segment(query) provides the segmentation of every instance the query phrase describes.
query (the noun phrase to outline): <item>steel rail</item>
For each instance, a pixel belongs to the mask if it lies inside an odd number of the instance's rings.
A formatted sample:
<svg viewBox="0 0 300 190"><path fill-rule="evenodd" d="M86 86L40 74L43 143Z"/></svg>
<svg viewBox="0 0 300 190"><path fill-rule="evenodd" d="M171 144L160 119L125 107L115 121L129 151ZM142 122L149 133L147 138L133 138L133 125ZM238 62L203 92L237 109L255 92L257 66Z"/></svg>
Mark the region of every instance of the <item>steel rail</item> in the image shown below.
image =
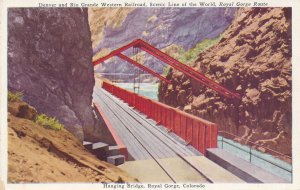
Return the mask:
<svg viewBox="0 0 300 190"><path fill-rule="evenodd" d="M198 173L208 181L208 182L213 183L213 181L196 167L190 162L184 158L184 157L181 153L176 150L171 146L167 144L164 140L159 137L154 133L150 130L145 127L145 129L151 133L157 138L164 144L174 152L177 156L191 167ZM123 108L123 107L116 103L117 106L125 112L131 115L128 111ZM152 157L151 153L147 150L135 136L132 132L131 133L140 143L150 155ZM140 120L139 122L135 117L133 117L137 122L141 124ZM166 172L166 170L162 168L165 172ZM108 95L104 94L108 97L109 99ZM129 128L127 127L126 127L127 129ZM162 167L164 166L159 166Z"/></svg>
<svg viewBox="0 0 300 190"><path fill-rule="evenodd" d="M221 141L223 143L225 143L242 151L249 154L250 156L250 158L253 156L266 162L270 164L290 173L292 173L292 170L290 170L279 165L260 156L251 152L251 147L249 147L249 151L246 151L246 150L235 145L229 142L222 140ZM250 159L250 163L251 163L251 161ZM220 143L220 140L218 140L219 141Z"/></svg>
<svg viewBox="0 0 300 190"><path fill-rule="evenodd" d="M168 172L160 162L159 160L155 158L155 157L144 145L139 138L137 138L129 127L127 127L127 126L124 122L119 116L120 115L118 115L112 111L113 114L118 118L119 118L120 122L122 123L131 134L140 144L147 152L151 157L158 165L168 176L175 184L176 182L176 181L174 177ZM109 108L110 108L110 104L109 106L105 101L104 104ZM119 104L115 104L117 105L120 107L122 107L118 105Z"/></svg>
<svg viewBox="0 0 300 190"><path fill-rule="evenodd" d="M161 132L157 127L153 127L155 126L150 122L148 120L144 120L145 122L146 123L155 129L155 131L156 131L160 133L161 133L161 135L165 136L168 140L172 141L172 142L177 144L178 143L183 146L187 146L180 143L171 137L166 134L162 133ZM133 115L133 114L137 117L141 119L144 119L139 113L132 111L132 114L125 110L125 109L118 105L123 111L131 115ZM155 135L152 131L145 127L144 128L155 136L158 136L156 135ZM134 118L138 123L143 124L140 121L135 118ZM116 98L121 101L123 100L120 99L115 96L114 97ZM165 142L160 139L162 138L159 138L165 145L167 143L164 143ZM105 94L104 92L105 96L109 97ZM108 91L105 92L109 93ZM170 148L169 145L168 147Z"/></svg>
<svg viewBox="0 0 300 190"><path fill-rule="evenodd" d="M284 157L291 160L293 159L289 156L275 150L271 149L267 147L254 142L250 140L245 139L231 133L224 131L218 131L219 134L226 134L230 136L240 138L244 140L253 146L254 145L264 148L269 151L273 153Z"/></svg>

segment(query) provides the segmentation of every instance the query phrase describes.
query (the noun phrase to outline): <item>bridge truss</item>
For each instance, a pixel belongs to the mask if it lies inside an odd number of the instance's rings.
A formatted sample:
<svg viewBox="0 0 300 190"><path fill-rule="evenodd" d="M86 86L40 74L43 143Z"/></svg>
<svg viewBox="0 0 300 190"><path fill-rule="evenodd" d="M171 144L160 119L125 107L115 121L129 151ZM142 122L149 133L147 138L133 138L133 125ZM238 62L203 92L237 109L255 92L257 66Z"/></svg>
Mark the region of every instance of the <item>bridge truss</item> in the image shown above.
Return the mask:
<svg viewBox="0 0 300 190"><path fill-rule="evenodd" d="M136 39L130 43L117 49L113 51L109 54L101 58L100 58L93 62L94 66L104 62L112 57L116 56L141 69L149 73L163 81L163 82L170 83L170 81L164 77L154 71L121 53L132 47L136 49L137 48L146 52L163 62L183 73L189 77L202 84L203 85L208 87L212 89L225 97L232 99L241 99L241 96L239 94L228 89L214 81L208 78L202 74L188 66L182 63L163 52L146 42L141 39Z"/></svg>

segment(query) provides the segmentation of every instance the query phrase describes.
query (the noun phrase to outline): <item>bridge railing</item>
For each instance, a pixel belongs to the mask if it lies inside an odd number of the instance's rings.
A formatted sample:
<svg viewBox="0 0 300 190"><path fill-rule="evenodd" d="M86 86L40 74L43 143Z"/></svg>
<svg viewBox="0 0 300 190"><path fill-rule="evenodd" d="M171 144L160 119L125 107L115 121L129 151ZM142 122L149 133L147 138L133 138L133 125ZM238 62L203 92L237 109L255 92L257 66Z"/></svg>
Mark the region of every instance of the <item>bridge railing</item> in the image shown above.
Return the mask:
<svg viewBox="0 0 300 190"><path fill-rule="evenodd" d="M143 96L139 95L106 82L103 82L103 88L112 94L118 97L130 105L146 115L158 123L164 126L179 136L187 142L187 144L191 145L202 153L206 155L206 148L216 148L217 144L218 126L215 124L172 107L168 106L157 101L152 100Z"/></svg>

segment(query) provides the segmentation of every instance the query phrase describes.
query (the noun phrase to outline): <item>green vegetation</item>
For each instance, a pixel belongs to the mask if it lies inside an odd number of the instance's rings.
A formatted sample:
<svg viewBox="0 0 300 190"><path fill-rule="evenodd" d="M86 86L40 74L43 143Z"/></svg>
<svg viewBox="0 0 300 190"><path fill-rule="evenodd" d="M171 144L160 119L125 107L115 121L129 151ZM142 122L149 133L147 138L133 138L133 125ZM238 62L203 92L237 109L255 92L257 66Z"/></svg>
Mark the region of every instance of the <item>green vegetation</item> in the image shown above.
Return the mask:
<svg viewBox="0 0 300 190"><path fill-rule="evenodd" d="M50 117L44 114L38 114L35 119L35 123L36 123L44 127L44 128L56 130L60 130L64 128L64 127L56 118ZM8 91L8 101L11 102L18 102L22 101L23 97L23 93L21 92L14 92Z"/></svg>
<svg viewBox="0 0 300 190"><path fill-rule="evenodd" d="M176 45L172 45L165 50L164 52L168 54L174 58L185 64L187 64L195 62L198 58L199 54L218 43L222 39L222 35L221 33L218 37L211 39L206 39L199 43L193 48L186 51L181 47ZM163 76L167 76L170 70L170 66L166 66L163 71ZM158 96L159 97L161 96L160 92L161 92L159 89ZM158 88L161 89L161 83L160 83Z"/></svg>
<svg viewBox="0 0 300 190"><path fill-rule="evenodd" d="M21 101L23 98L23 93L21 92L14 92L8 91L8 101L12 102Z"/></svg>
<svg viewBox="0 0 300 190"><path fill-rule="evenodd" d="M163 72L162 74L165 78L169 72L171 67L170 66L166 66L163 68Z"/></svg>
<svg viewBox="0 0 300 190"><path fill-rule="evenodd" d="M193 48L185 52L179 59L180 62L187 64L187 63L191 63L196 61L198 57L198 55L207 49L218 43L222 38L222 35L219 35L218 37L211 39L206 39L199 43Z"/></svg>
<svg viewBox="0 0 300 190"><path fill-rule="evenodd" d="M55 118L50 117L44 114L40 114L36 117L35 122L38 124L44 127L44 128L56 130L60 130L64 128L64 126Z"/></svg>

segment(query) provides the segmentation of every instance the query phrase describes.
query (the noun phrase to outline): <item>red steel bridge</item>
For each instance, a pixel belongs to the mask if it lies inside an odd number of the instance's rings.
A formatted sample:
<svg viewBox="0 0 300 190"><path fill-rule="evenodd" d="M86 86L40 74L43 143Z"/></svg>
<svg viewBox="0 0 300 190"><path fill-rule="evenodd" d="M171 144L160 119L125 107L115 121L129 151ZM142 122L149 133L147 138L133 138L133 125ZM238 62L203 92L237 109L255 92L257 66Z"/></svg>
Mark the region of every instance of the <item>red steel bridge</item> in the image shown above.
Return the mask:
<svg viewBox="0 0 300 190"><path fill-rule="evenodd" d="M116 56L141 69L157 77L164 82L169 83L171 82L159 74L134 60L121 53L132 47L134 48L138 48L148 53L158 59L183 73L198 82L212 89L222 95L228 98L235 98L239 99L241 98L239 94L232 91L226 88L210 79L206 77L202 74L198 72L184 64L175 59L144 41L140 39L138 39L124 46L113 51L109 54L93 62L94 66L95 66L103 62L112 57Z"/></svg>
<svg viewBox="0 0 300 190"><path fill-rule="evenodd" d="M180 182L182 176L178 173L181 173L183 167L186 172L185 178L199 182L213 182L214 180L203 174L202 162L206 162L201 155L207 155L207 149L217 147L218 126L214 123L205 120L159 102L121 88L116 86L109 82L103 82L102 85L96 83L93 96L94 105L98 110L105 122L115 141L120 153L125 156L126 161L139 160L154 160L157 165L164 171L163 174L167 180L174 182ZM118 57L158 78L165 83L170 83L170 81L156 72L140 63L137 57L139 50L144 51L177 70L203 85L212 89L227 98L234 99L240 99L239 94L231 91L184 64L180 62L142 40L138 39L130 43L93 62L94 66L100 64L113 57ZM163 159L175 159L181 170L174 171L174 165L170 168L170 163L172 160L167 161ZM124 54L129 48L133 48L133 54L136 55L135 60ZM233 181L240 181L227 173ZM128 166L128 169L137 166Z"/></svg>
<svg viewBox="0 0 300 190"><path fill-rule="evenodd" d="M254 166L232 157L217 149L217 144L218 126L214 123L205 120L159 102L127 90L121 88L109 82L99 82L96 80L93 96L94 105L102 117L115 141L119 153L128 161L123 164L120 167L139 179L145 181L184 182L188 181L206 183L223 182L240 183L244 180L248 182L253 182L254 178L248 177L254 172L249 172L249 175L243 178L243 180L207 159L206 155L210 160L212 155L221 155L220 157L234 159L228 162L236 163L245 168L253 168L248 171L258 171L262 169L258 168L253 169ZM232 91L219 84L147 43L141 39L137 39L130 43L113 51L109 54L93 62L94 66L100 64L113 57L117 57L160 79L164 83L170 83L170 81L151 69L140 63L138 59L127 56L125 51L133 47L133 55L138 55L138 49L151 55L206 87L213 89L214 91L227 98L240 101L242 97L237 93ZM255 172L260 174L259 181L281 181L281 180L265 172Z"/></svg>
<svg viewBox="0 0 300 190"><path fill-rule="evenodd" d="M159 102L151 100L145 97L120 88L105 81L101 87L108 92L124 101L130 106L136 109L159 124L167 128L169 131L173 132L184 140L188 144L192 146L203 154L205 154L206 149L218 146L217 145L217 125L213 123L204 120L200 118L171 107ZM156 72L133 59L122 53L130 48L138 48L148 53L163 62L180 71L189 77L205 86L210 88L227 98L234 99L239 99L241 98L239 94L226 88L184 64L175 59L144 41L140 39L137 39L130 43L113 51L107 55L93 62L94 66L96 66L115 56L149 73L158 78L163 82L170 83L170 81ZM138 54L138 51L133 52Z"/></svg>

